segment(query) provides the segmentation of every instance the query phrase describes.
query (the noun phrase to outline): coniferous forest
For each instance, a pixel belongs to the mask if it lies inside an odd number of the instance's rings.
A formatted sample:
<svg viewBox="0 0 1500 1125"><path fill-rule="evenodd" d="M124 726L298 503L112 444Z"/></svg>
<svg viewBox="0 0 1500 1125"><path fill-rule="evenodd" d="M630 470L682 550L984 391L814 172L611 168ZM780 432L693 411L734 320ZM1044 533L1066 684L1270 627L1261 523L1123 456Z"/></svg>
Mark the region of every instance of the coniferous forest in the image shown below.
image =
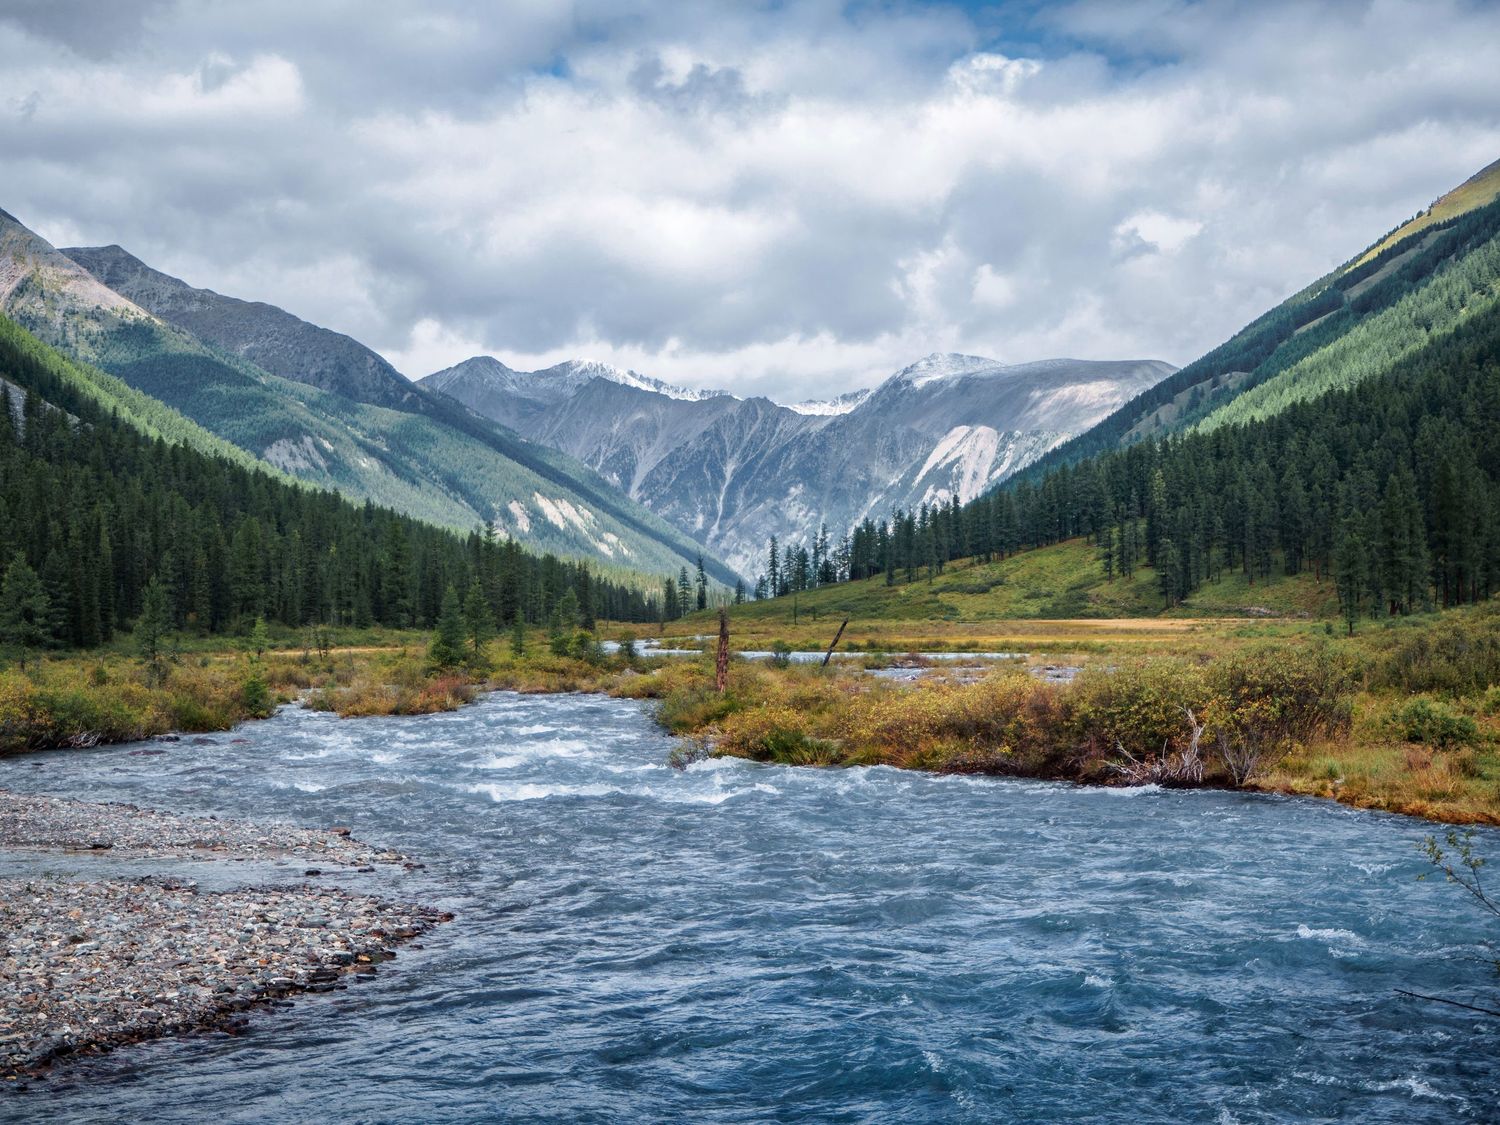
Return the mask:
<svg viewBox="0 0 1500 1125"><path fill-rule="evenodd" d="M757 584L757 594L780 594L832 581L885 575L887 582L913 581L965 556L992 558L1081 536L1097 544L1107 577L1133 574L1141 565L1154 567L1166 607L1228 570L1241 570L1251 582L1306 571L1334 580L1347 619L1482 601L1500 589L1500 314L1490 308L1400 359L1380 378L1289 406L1270 418L1148 439L1013 481L963 506L953 502L896 513L890 521L865 521L831 549L824 529L809 535L810 549L770 546L767 572Z"/></svg>
<svg viewBox="0 0 1500 1125"><path fill-rule="evenodd" d="M0 337L0 510L1 626L9 643L85 647L104 642L139 617L149 588L164 593L170 627L206 633L244 630L259 617L283 625L428 626L438 618L446 589L467 590L476 579L498 626L547 620L571 591L586 626L598 615L620 620L653 620L658 603L640 590L591 572L587 564L529 552L511 541L478 531L464 537L372 505L358 506L330 492L302 487L242 463L144 433L86 392L82 372L9 322ZM184 421L163 408L152 429Z"/></svg>

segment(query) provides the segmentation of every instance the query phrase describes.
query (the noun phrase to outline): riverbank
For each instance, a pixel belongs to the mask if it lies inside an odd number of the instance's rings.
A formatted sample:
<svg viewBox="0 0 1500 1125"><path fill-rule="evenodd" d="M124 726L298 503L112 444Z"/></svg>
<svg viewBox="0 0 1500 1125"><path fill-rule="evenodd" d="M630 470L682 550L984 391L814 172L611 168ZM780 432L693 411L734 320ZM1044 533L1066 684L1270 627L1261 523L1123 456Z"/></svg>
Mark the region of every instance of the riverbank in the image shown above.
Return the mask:
<svg viewBox="0 0 1500 1125"><path fill-rule="evenodd" d="M1168 634L1155 620L1136 630L1130 622L1017 622L1015 643L989 632L971 642L987 649L1032 647L1025 661L1001 664L981 679L933 667L916 682L895 684L846 665L828 668L734 664L724 693L718 692L709 662L688 660L649 676L629 677L601 687L616 694L655 700L664 726L698 744L696 752L787 764L823 766L878 765L946 772L1041 778L1089 784L1240 788L1332 799L1348 805L1461 824L1500 823L1500 605L1491 604L1370 625L1352 638L1309 622L1197 622ZM952 622L930 635L907 623L914 644L959 649ZM1082 669L1071 683L1047 682L1049 662ZM760 620L757 639L765 646L768 626Z"/></svg>
<svg viewBox="0 0 1500 1125"><path fill-rule="evenodd" d="M108 804L0 792L0 848L36 869L23 875L0 875L0 1078L15 1082L41 1073L57 1059L175 1034L236 1031L248 1011L300 994L337 990L396 956L396 948L451 917L437 910L306 882L201 890L192 876L225 864L287 867L304 881L330 868L361 870L409 862L403 855L354 841L345 827L319 830L230 819L177 816L127 804ZM170 873L102 875L97 869L107 856Z"/></svg>
<svg viewBox="0 0 1500 1125"><path fill-rule="evenodd" d="M964 630L952 622L901 624L902 640L949 658L962 651L1019 653L1019 659L960 668L948 660L910 660L891 652L848 652L830 667L733 660L726 691L718 692L711 656L652 657L621 625L600 632L622 646L609 654L585 633L556 645L532 632L521 654L495 643L467 667L431 668L420 634L394 634L325 652L199 653L179 660L164 684L146 685L139 666L120 656L55 658L27 673L0 672L0 750L86 744L143 737L167 729L224 729L291 699L347 717L419 714L461 708L486 689L534 693L593 692L651 701L664 728L691 741L691 751L797 765L887 765L940 772L986 773L1110 785L1229 786L1318 797L1450 823L1500 823L1500 607L1494 604L1371 625L1352 639L1308 620L1015 621L1003 637L993 621ZM695 618L658 643L681 652L712 646ZM746 643L776 649L775 621L757 604ZM845 644L867 646L884 623L850 626ZM788 623L795 642L812 645L807 624ZM891 663L914 664L893 677ZM116 718L147 715L149 723Z"/></svg>

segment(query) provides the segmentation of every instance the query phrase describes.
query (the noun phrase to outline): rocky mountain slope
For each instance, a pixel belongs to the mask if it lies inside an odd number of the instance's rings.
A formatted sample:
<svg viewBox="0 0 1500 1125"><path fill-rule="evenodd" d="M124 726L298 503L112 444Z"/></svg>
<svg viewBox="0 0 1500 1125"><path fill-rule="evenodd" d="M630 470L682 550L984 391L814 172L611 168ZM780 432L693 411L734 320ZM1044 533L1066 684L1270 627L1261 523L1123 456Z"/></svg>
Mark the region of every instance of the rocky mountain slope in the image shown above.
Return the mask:
<svg viewBox="0 0 1500 1125"><path fill-rule="evenodd" d="M763 398L741 399L725 394L676 395L644 385L644 377L594 365L568 365L537 372L516 372L490 357L478 357L427 377L421 383L588 464L628 494L710 547L747 576L759 569L768 537L802 537L808 528L824 521L836 534L863 518L956 496L966 502L1174 371L1161 361L1051 361L1011 366L977 356L932 355L896 373L876 388L829 401L782 406Z"/></svg>
<svg viewBox="0 0 1500 1125"><path fill-rule="evenodd" d="M70 258L110 290L173 325L272 374L363 402L400 408L417 398L411 383L378 354L348 336L309 323L273 305L229 297L207 289L197 288L152 268L117 245L62 248L61 253Z"/></svg>
<svg viewBox="0 0 1500 1125"><path fill-rule="evenodd" d="M700 548L693 540L623 495L584 466L555 450L524 439L444 397L424 393L355 341L298 320L283 311L194 288L151 269L122 251L77 251L103 274L98 277L4 212L0 212L0 311L48 343L181 412L207 430L292 476L464 531L492 520L502 533L543 549L598 559L612 566L655 573L692 565ZM710 559L716 578L733 580L730 570ZM135 295L132 300L102 280L111 277ZM294 377L267 371L251 355Z"/></svg>

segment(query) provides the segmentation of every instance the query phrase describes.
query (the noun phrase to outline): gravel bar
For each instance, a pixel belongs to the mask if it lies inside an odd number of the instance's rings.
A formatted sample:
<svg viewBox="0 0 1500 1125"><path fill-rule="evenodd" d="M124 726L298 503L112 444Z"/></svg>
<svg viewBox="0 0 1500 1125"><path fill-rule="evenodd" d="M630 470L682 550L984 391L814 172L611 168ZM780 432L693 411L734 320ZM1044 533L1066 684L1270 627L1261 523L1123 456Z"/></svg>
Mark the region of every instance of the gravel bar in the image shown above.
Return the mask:
<svg viewBox="0 0 1500 1125"><path fill-rule="evenodd" d="M51 848L86 850L124 849L133 855L168 858L294 859L357 867L403 862L407 858L393 851L376 849L352 839L348 828L309 829L279 824L257 824L239 820L173 815L124 803L99 803L47 796L18 794L0 789L0 847Z"/></svg>
<svg viewBox="0 0 1500 1125"><path fill-rule="evenodd" d="M245 1024L245 1010L296 994L337 990L396 956L395 948L453 915L328 886L299 884L204 890L179 875L182 860L288 860L370 869L373 863L411 864L401 855L352 841L346 829L314 830L225 819L174 816L125 804L102 804L0 791L0 848L65 856L83 849L131 858L163 859L175 873L102 877L96 869L86 876L0 877L0 1080L40 1076L54 1060L168 1035L207 1030L236 1031Z"/></svg>

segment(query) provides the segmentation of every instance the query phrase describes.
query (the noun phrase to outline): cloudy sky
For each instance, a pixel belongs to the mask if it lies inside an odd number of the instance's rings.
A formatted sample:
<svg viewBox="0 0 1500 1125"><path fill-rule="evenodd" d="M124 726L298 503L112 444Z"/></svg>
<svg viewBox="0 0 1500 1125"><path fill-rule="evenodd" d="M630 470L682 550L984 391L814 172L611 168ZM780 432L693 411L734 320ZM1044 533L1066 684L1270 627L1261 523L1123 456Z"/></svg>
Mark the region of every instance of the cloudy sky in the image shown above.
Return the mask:
<svg viewBox="0 0 1500 1125"><path fill-rule="evenodd" d="M58 245L116 243L191 283L273 303L370 343L412 377L484 351L522 368L586 355L682 383L797 400L863 387L929 351L967 351L1016 362L1058 355L1188 361L1500 155L1500 4L1439 0L1307 3L1138 0L1052 4L618 2L277 0L0 0L0 204Z"/></svg>

